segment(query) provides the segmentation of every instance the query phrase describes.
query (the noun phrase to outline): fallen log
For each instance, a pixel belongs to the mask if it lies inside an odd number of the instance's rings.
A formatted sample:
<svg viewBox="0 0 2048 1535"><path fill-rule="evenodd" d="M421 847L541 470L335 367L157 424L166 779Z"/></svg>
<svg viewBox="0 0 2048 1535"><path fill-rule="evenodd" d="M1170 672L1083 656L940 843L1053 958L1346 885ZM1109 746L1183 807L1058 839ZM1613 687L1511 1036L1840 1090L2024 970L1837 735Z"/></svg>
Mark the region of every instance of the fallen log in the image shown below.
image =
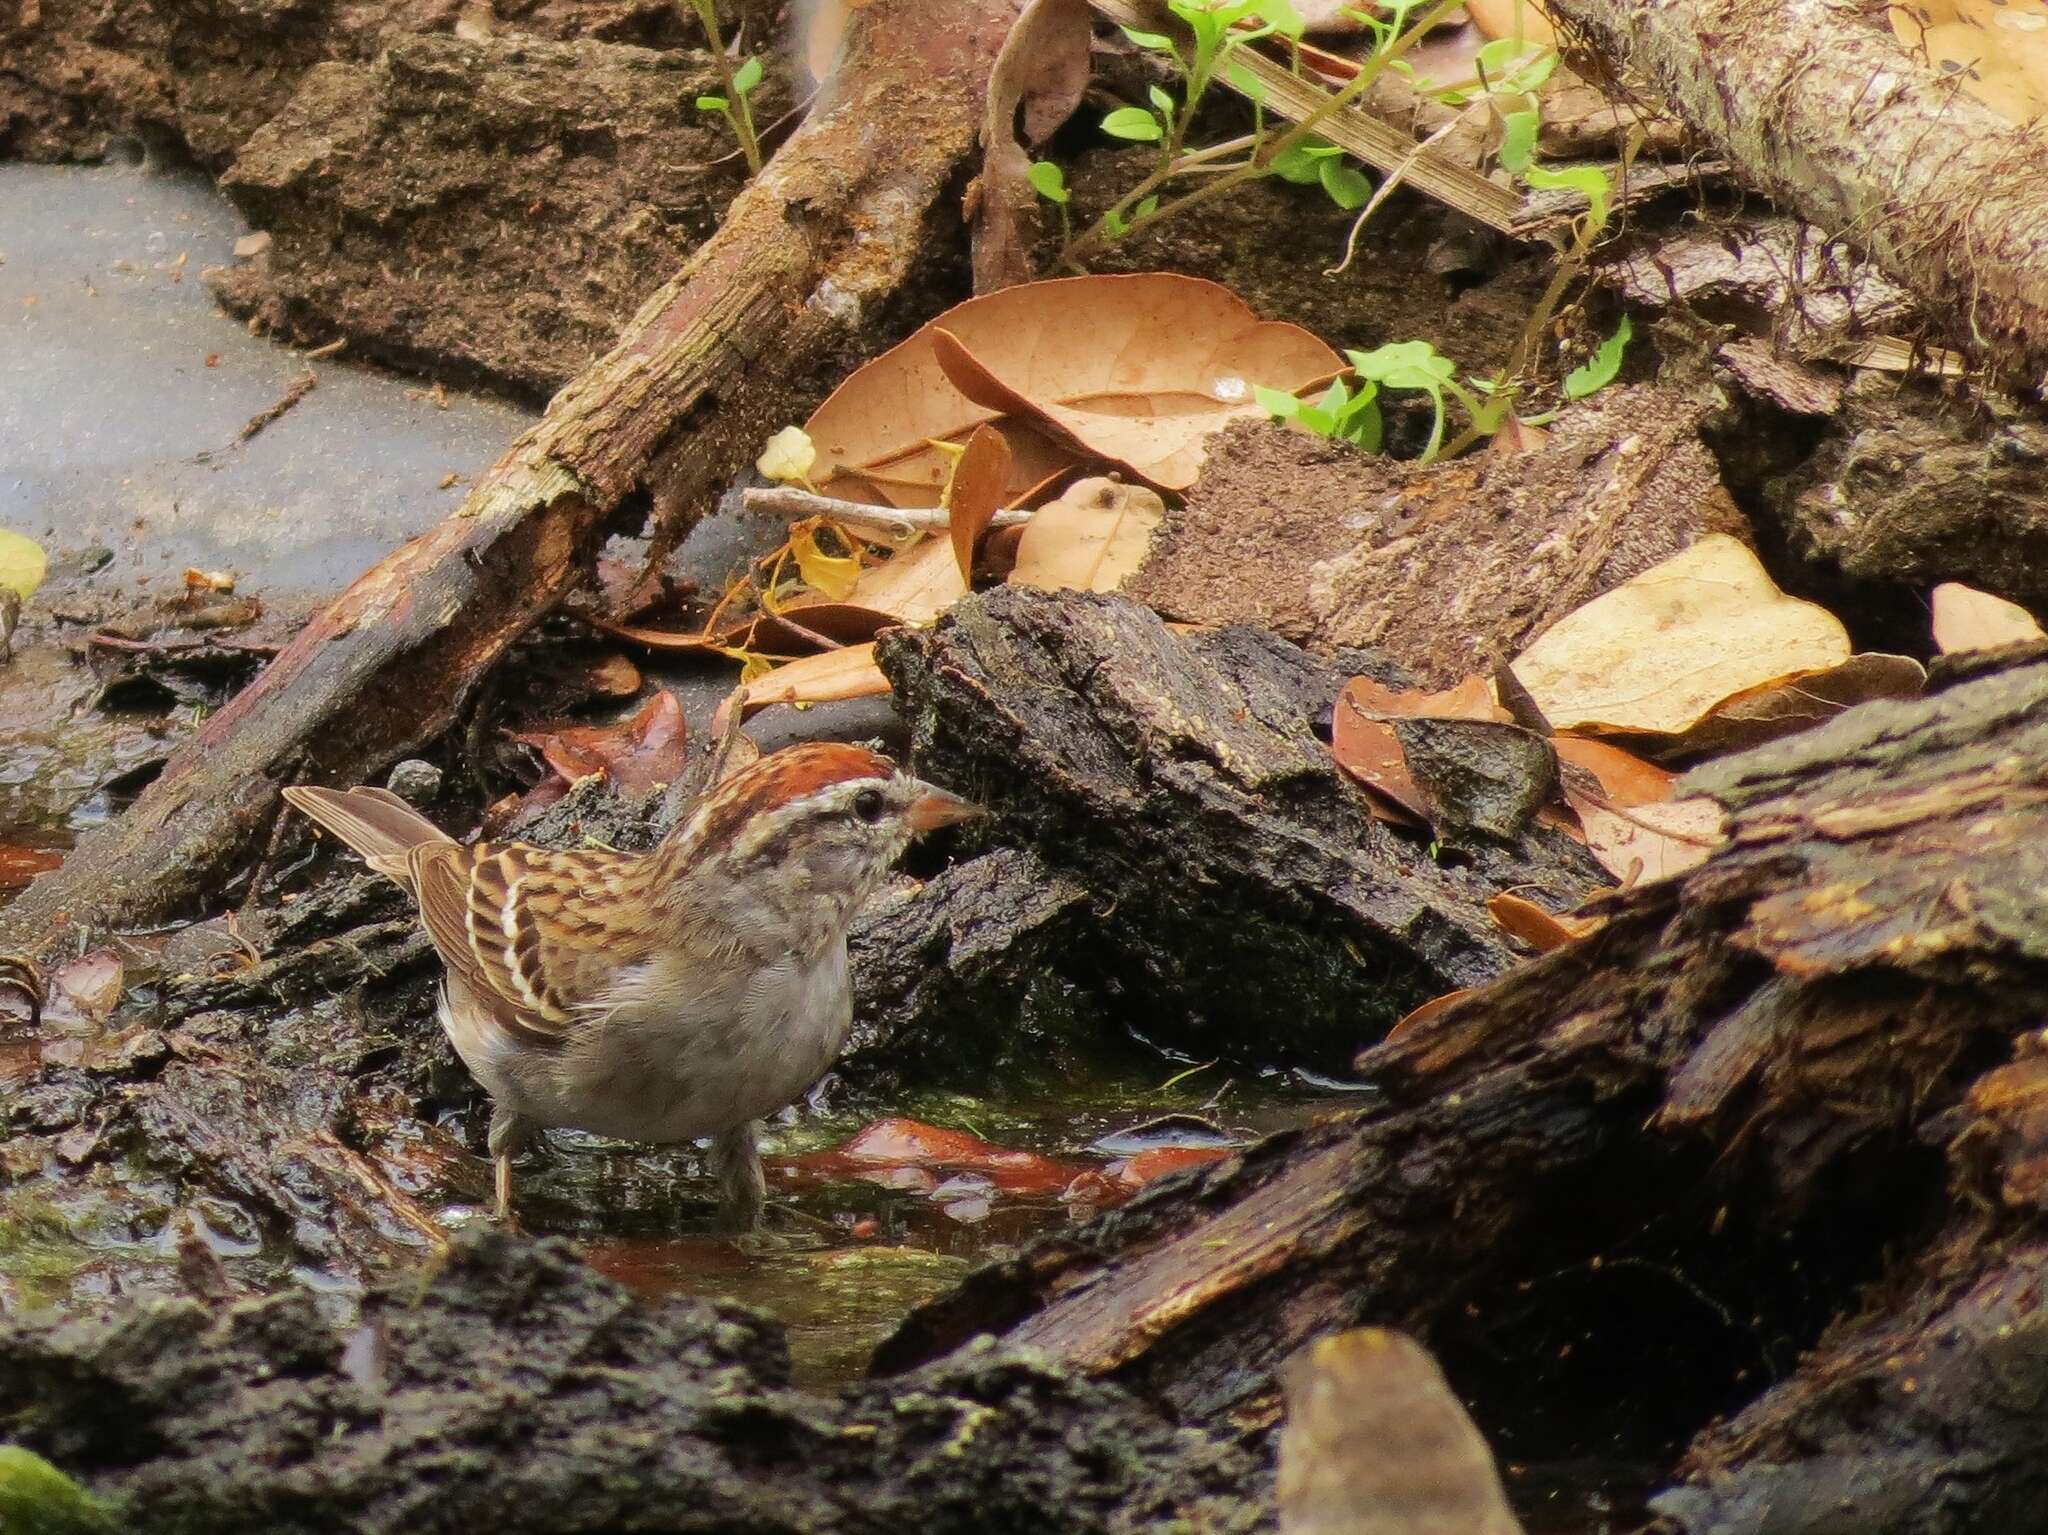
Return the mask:
<svg viewBox="0 0 2048 1535"><path fill-rule="evenodd" d="M763 436L819 392L845 350L866 350L892 326L887 304L922 261L935 227L956 217L943 194L974 144L986 74L1012 13L996 0L965 7L928 0L881 0L854 15L842 66L805 123L731 207L717 234L642 309L612 351L558 394L541 420L484 477L454 517L376 565L314 619L256 680L173 754L162 774L123 816L84 839L62 868L29 887L0 917L0 952L49 953L88 929L141 923L171 914L217 888L276 814L278 787L297 780L355 782L448 727L472 687L511 643L573 588L613 517L649 507L670 532L691 525L710 491L753 454Z"/></svg>
<svg viewBox="0 0 2048 1535"><path fill-rule="evenodd" d="M2035 1405L2048 1380L2036 1334L2048 1072L2028 1049L2048 975L2048 662L1957 679L1923 701L1866 705L1813 732L1703 769L1693 781L1730 808L1731 840L1697 871L1608 899L1600 931L1477 990L1357 1062L1384 1101L1157 1189L1081 1231L1042 1239L914 1314L876 1357L884 1372L917 1367L987 1331L1133 1389L1190 1422L1271 1425L1280 1365L1310 1338L1362 1324L1400 1327L1426 1338L1483 1427L1518 1453L1622 1455L1649 1481L1685 1479L1659 1507L1689 1530L1805 1529L1801 1515L1851 1507L1826 1528L1986 1529L2038 1497L2047 1435ZM948 700L918 717L930 750L965 753L977 733L1005 741L1003 715L972 716L964 616L923 642L930 678L900 677L899 692Z"/></svg>

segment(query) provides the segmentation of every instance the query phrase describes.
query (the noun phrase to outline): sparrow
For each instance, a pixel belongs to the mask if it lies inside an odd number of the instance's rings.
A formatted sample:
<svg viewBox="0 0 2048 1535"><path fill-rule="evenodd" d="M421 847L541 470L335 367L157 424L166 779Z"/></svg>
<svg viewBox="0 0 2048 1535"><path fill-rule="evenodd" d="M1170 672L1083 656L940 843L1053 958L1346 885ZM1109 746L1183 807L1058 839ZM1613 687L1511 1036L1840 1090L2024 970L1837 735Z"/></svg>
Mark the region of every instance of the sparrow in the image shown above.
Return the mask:
<svg viewBox="0 0 2048 1535"><path fill-rule="evenodd" d="M498 1219L511 1213L511 1158L545 1128L572 1128L618 1139L664 1143L713 1138L710 1160L726 1217L744 1231L758 1224L766 1191L757 1145L759 1120L797 1099L837 1057L852 1022L847 927L914 837L981 813L978 807L901 770L880 754L848 744L812 742L764 756L706 793L654 849L641 855L605 850L553 851L518 843L459 844L386 789L285 788L287 800L411 894L445 970L437 1015L456 1053L494 1101L489 1133Z"/></svg>

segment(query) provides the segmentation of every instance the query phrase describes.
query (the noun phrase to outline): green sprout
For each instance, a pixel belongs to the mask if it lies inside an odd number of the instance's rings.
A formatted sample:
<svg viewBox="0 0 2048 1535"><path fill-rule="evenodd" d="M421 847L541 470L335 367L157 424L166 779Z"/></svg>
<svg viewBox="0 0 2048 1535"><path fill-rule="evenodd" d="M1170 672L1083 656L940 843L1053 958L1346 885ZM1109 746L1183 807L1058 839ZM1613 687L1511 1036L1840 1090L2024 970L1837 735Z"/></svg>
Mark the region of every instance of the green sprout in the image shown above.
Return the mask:
<svg viewBox="0 0 2048 1535"><path fill-rule="evenodd" d="M698 95L694 105L701 112L723 116L737 139L751 176L760 174L764 163L751 109L751 96L766 72L760 55L750 55L735 68L719 32L714 0L689 0L690 9L703 27L708 47L724 86L721 94Z"/></svg>

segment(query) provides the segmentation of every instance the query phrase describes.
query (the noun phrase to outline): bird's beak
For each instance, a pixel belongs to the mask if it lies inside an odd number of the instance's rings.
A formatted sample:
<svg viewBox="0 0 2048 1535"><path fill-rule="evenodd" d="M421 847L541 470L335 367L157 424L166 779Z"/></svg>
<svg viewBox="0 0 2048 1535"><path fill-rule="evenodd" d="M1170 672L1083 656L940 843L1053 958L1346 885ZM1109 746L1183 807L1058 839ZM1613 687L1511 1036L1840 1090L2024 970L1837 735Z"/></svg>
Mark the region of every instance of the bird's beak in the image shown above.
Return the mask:
<svg viewBox="0 0 2048 1535"><path fill-rule="evenodd" d="M907 821L914 834L920 835L985 814L982 807L934 786L920 783L922 791L907 810Z"/></svg>

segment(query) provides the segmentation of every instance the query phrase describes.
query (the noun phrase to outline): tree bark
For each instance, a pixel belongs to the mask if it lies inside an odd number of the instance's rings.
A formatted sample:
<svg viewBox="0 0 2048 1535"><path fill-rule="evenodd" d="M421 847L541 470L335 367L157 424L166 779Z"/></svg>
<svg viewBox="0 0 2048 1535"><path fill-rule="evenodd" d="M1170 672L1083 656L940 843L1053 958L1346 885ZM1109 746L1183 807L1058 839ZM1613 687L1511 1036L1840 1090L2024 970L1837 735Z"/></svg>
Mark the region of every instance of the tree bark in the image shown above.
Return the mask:
<svg viewBox="0 0 2048 1535"><path fill-rule="evenodd" d="M953 218L944 195L973 146L986 74L1011 12L1001 1L880 0L854 14L842 67L807 121L731 207L719 232L640 310L615 349L560 393L446 522L366 572L181 749L127 814L85 839L61 869L37 881L0 916L0 949L45 954L86 929L151 921L178 911L224 879L276 812L278 787L299 780L354 782L448 727L469 690L511 643L573 588L612 516L651 493L661 519L687 527L710 491L751 454L772 424L797 413L813 384L805 363L869 342L889 325L885 307L924 254L935 222Z"/></svg>
<svg viewBox="0 0 2048 1535"><path fill-rule="evenodd" d="M2048 164L2039 127L2017 125L1980 104L1900 47L1875 7L1814 0L1551 0L1551 16L1585 35L1626 81L1642 81L1753 185L1779 206L1866 250L1884 273L1917 295L1959 348L2008 374L2018 388L2035 388L2048 373Z"/></svg>

